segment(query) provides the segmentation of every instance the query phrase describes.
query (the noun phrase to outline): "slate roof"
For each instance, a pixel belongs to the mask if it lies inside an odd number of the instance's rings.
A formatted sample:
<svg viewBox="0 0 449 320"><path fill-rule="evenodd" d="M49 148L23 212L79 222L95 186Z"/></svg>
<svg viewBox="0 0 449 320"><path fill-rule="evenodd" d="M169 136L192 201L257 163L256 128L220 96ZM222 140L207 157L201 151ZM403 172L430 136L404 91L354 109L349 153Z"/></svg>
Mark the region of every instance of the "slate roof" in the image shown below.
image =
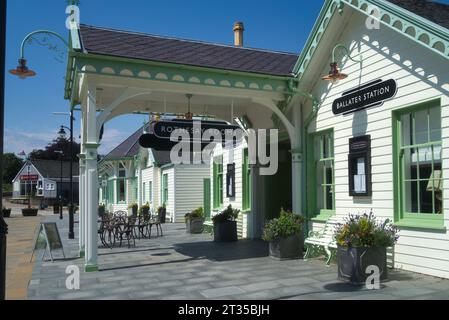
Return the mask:
<svg viewBox="0 0 449 320"><path fill-rule="evenodd" d="M83 50L87 53L152 61L221 69L278 76L290 76L299 55L295 54L217 44L138 33L97 27L85 25L80 25L80 36Z"/></svg>
<svg viewBox="0 0 449 320"><path fill-rule="evenodd" d="M51 179L56 180L60 179L61 173L61 162L58 160L46 160L34 159L30 161L36 168L43 177ZM63 172L63 178L68 178L70 175L70 162L64 161L62 162ZM73 176L79 176L79 163L74 161L72 165L73 171Z"/></svg>
<svg viewBox="0 0 449 320"><path fill-rule="evenodd" d="M139 140L144 130L143 126L134 133L124 141L121 143L107 155L102 159L105 161L126 158L131 158L138 155L140 149ZM157 151L153 149L151 151L153 155L155 162L159 165L163 165L171 163L170 156L170 151ZM146 128L148 130L148 124Z"/></svg>
<svg viewBox="0 0 449 320"><path fill-rule="evenodd" d="M425 0L386 0L392 3L415 14L420 16L432 22L449 29L449 5L441 3L435 1Z"/></svg>

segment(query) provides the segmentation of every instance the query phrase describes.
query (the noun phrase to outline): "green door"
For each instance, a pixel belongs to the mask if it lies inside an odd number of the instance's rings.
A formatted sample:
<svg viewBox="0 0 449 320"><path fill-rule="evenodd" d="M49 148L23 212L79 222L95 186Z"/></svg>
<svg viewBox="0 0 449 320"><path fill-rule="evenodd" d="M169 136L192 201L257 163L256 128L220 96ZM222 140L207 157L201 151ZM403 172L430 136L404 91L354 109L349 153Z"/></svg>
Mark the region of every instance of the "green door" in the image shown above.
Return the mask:
<svg viewBox="0 0 449 320"><path fill-rule="evenodd" d="M204 179L203 186L203 190L204 196L203 194L204 210L206 220L210 220L211 214L211 180L209 177L208 179Z"/></svg>

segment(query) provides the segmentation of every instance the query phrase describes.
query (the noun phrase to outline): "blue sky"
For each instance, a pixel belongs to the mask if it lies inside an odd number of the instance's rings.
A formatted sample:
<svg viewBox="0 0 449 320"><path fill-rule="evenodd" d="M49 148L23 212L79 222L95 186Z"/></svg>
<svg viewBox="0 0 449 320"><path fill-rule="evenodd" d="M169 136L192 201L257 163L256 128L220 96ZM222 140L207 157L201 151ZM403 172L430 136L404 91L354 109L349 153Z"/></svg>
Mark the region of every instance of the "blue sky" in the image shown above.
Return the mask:
<svg viewBox="0 0 449 320"><path fill-rule="evenodd" d="M99 0L81 0L81 22L87 24L211 42L227 44L233 44L232 26L235 21L243 21L245 25L245 46L299 53L303 46L325 0L244 0L214 0L135 0L121 1ZM57 61L55 53L36 44L27 46L26 57L31 68L39 74L36 78L21 80L7 74L6 79L5 124L5 152L29 152L36 148L42 148L55 137L60 124L68 125L68 117L54 116L52 112L68 111L68 102L63 99L63 93L66 55L62 61ZM37 29L50 29L68 37L68 32L65 28L65 0L8 0L7 45L6 65L8 70L16 67L20 44L25 35ZM104 154L138 128L145 119L141 116L124 116L107 124L103 142L100 152ZM61 50L65 47L57 40L54 40ZM79 120L76 124L77 137L79 134Z"/></svg>
<svg viewBox="0 0 449 320"><path fill-rule="evenodd" d="M87 24L192 39L228 44L233 44L233 22L239 20L245 23L245 46L299 53L317 17L323 1L250 0L244 1L168 0L137 0L119 1L97 0L81 0L81 22ZM63 99L63 92L66 56L58 62L55 53L37 44L30 44L25 53L29 67L38 73L38 77L22 80L7 74L6 79L5 123L5 152L30 152L34 148L42 148L56 136L60 124L68 125L68 117L54 116L52 112L68 111L68 102ZM25 35L37 29L50 29L68 37L65 27L65 0L11 0L8 1L7 48L6 65L8 70L16 67L20 44ZM107 124L103 143L100 152L105 153L137 129L145 119L140 116L124 116ZM57 40L52 40L61 50L65 47ZM79 120L75 130L79 133Z"/></svg>

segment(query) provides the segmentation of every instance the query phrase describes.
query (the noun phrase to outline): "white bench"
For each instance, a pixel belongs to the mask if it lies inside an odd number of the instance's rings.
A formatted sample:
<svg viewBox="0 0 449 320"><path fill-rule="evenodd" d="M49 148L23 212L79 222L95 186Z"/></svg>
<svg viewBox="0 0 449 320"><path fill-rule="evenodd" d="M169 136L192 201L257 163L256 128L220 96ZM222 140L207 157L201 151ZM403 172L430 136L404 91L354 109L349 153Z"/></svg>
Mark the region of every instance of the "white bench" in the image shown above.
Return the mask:
<svg viewBox="0 0 449 320"><path fill-rule="evenodd" d="M312 254L312 253L319 252L320 249L324 249L327 258L326 265L329 266L331 261L335 254L337 248L337 244L335 238L335 229L338 224L343 223L342 217L333 216L328 220L323 228L319 231L310 231L308 237L305 239L306 253L303 260L307 260Z"/></svg>

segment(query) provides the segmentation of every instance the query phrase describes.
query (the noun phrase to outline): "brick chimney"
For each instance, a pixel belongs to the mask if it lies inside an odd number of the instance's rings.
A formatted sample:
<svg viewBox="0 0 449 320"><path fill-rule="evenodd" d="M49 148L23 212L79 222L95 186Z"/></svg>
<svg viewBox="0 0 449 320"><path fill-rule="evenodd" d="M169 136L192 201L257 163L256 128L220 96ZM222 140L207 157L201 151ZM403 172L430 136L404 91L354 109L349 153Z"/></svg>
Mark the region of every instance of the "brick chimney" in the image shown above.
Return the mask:
<svg viewBox="0 0 449 320"><path fill-rule="evenodd" d="M243 22L238 22L234 23L233 32L234 30L234 45L239 47L243 47L243 39L244 27Z"/></svg>

